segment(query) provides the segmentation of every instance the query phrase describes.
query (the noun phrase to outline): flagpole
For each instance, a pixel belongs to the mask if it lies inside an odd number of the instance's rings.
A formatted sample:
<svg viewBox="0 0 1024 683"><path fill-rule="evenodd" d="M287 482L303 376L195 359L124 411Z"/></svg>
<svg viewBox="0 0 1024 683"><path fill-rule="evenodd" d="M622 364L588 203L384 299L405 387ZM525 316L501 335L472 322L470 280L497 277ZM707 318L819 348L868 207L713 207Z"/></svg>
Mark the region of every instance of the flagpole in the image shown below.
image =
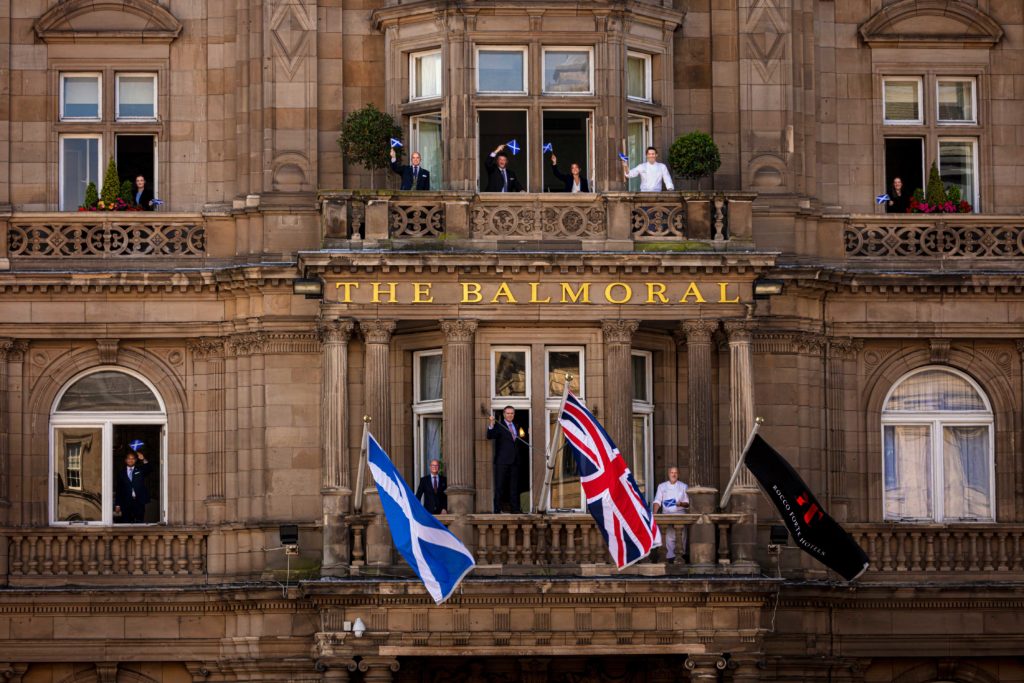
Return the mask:
<svg viewBox="0 0 1024 683"><path fill-rule="evenodd" d="M554 467L553 460L553 453L555 445L558 436L561 432L561 424L559 418L564 409L573 376L567 372L565 375L565 384L562 397L556 415L555 427L552 432L546 452L545 459L545 476L539 503L537 507L538 511L543 514L548 511L550 495L550 489Z"/></svg>
<svg viewBox="0 0 1024 683"><path fill-rule="evenodd" d="M354 494L353 511L359 515L362 511L364 480L364 473L367 463L369 424L373 419L369 416L364 415L363 420L363 431L361 439L361 444L358 469L357 468L356 487Z"/></svg>
<svg viewBox="0 0 1024 683"><path fill-rule="evenodd" d="M744 464L745 456L759 430L760 426L764 423L764 418L756 417L754 425L741 452L740 456L722 496L719 508L724 509L730 500L732 489Z"/></svg>

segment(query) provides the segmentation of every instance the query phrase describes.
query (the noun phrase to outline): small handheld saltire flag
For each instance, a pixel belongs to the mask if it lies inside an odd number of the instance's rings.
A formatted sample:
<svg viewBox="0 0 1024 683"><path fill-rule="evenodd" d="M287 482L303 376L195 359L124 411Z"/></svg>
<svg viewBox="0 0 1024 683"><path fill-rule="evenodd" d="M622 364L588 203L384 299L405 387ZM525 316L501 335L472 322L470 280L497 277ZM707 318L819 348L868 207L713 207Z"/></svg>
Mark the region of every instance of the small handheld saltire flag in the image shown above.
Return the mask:
<svg viewBox="0 0 1024 683"><path fill-rule="evenodd" d="M391 148L402 147L403 147L403 145L401 141L395 138L390 138L390 144Z"/></svg>
<svg viewBox="0 0 1024 683"><path fill-rule="evenodd" d="M766 442L759 435L755 435L744 457L744 463L767 493L775 505L798 547L849 581L857 578L869 567L869 559L866 554L848 533L833 519L829 516L801 478L788 462Z"/></svg>
<svg viewBox="0 0 1024 683"><path fill-rule="evenodd" d="M155 198L151 200L152 204L158 206L164 204L163 200Z"/></svg>
<svg viewBox="0 0 1024 683"><path fill-rule="evenodd" d="M647 556L653 548L661 545L661 536L652 513L633 476L612 440L597 420L570 390L567 395L559 420L566 440L570 446L577 464L588 509L605 539L614 562L619 569L632 565Z"/></svg>
<svg viewBox="0 0 1024 683"><path fill-rule="evenodd" d="M447 600L466 574L476 565L470 552L447 528L424 508L376 440L368 434L368 462L396 548L419 577L437 605Z"/></svg>
<svg viewBox="0 0 1024 683"><path fill-rule="evenodd" d="M876 196L876 203L880 205L890 201L888 193Z"/></svg>
<svg viewBox="0 0 1024 683"><path fill-rule="evenodd" d="M130 442L129 446L132 451L138 451L144 446L144 442L140 440L135 440Z"/></svg>
<svg viewBox="0 0 1024 683"><path fill-rule="evenodd" d="M628 164L628 156L622 153L619 153L619 157L623 162L627 162Z"/></svg>
<svg viewBox="0 0 1024 683"><path fill-rule="evenodd" d="M513 155L517 155L520 150L520 147L516 139L512 139L514 140L509 141L506 146L512 151Z"/></svg>
<svg viewBox="0 0 1024 683"><path fill-rule="evenodd" d="M553 152L553 147L551 143L545 143L542 148L542 153Z"/></svg>

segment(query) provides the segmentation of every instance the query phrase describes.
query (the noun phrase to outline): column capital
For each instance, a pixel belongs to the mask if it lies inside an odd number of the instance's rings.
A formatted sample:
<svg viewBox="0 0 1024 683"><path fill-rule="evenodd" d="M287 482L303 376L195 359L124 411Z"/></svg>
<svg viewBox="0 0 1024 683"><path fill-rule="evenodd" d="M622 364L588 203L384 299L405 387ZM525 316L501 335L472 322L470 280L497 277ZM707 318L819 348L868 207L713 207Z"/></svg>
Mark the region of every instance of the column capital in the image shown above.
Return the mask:
<svg viewBox="0 0 1024 683"><path fill-rule="evenodd" d="M318 330L322 343L346 343L350 340L356 324L351 320L346 318L336 318L334 319L321 319L318 323Z"/></svg>
<svg viewBox="0 0 1024 683"><path fill-rule="evenodd" d="M752 336L754 328L754 322L747 320L731 320L724 323L724 327L728 335L730 343L737 342L741 343L743 342L750 343L752 340Z"/></svg>
<svg viewBox="0 0 1024 683"><path fill-rule="evenodd" d="M225 340L220 337L200 337L187 342L186 347L193 355L198 360L203 360L211 358L223 358L225 350Z"/></svg>
<svg viewBox="0 0 1024 683"><path fill-rule="evenodd" d="M28 349L28 345L27 341L10 338L0 338L0 361L4 360L17 361L22 360Z"/></svg>
<svg viewBox="0 0 1024 683"><path fill-rule="evenodd" d="M626 320L619 319L615 320L606 320L602 321L602 331L605 343L631 343L634 334L637 330L639 326L639 320Z"/></svg>
<svg viewBox="0 0 1024 683"><path fill-rule="evenodd" d="M475 320L456 319L458 320L441 320L440 326L446 337L446 341L450 343L467 343L472 342L479 323Z"/></svg>
<svg viewBox="0 0 1024 683"><path fill-rule="evenodd" d="M359 321L359 327L367 343L388 344L397 325L396 321L392 320L387 320L376 319L372 320L363 320Z"/></svg>
<svg viewBox="0 0 1024 683"><path fill-rule="evenodd" d="M712 670L710 669L725 670L728 665L728 661L718 654L702 654L700 655L692 655L688 656L684 663L684 667L689 671Z"/></svg>
<svg viewBox="0 0 1024 683"><path fill-rule="evenodd" d="M681 341L688 343L710 343L711 337L720 325L718 320L697 319L695 320L687 320L681 321L677 329L677 337Z"/></svg>

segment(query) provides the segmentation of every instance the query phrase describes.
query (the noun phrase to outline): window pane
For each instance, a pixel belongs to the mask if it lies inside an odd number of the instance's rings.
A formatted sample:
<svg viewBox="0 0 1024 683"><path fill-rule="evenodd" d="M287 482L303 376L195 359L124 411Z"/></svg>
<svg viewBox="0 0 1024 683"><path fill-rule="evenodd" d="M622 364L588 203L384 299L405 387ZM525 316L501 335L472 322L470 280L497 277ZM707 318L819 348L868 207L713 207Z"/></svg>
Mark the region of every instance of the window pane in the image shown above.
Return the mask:
<svg viewBox="0 0 1024 683"><path fill-rule="evenodd" d="M495 378L494 395L501 397L527 396L526 365L526 351L503 351L495 353Z"/></svg>
<svg viewBox="0 0 1024 683"><path fill-rule="evenodd" d="M154 88L154 78L149 76L120 76L118 80L118 117L155 118Z"/></svg>
<svg viewBox="0 0 1024 683"><path fill-rule="evenodd" d="M67 118L99 118L98 81L98 77L92 76L68 76L63 79L63 110L62 117Z"/></svg>
<svg viewBox="0 0 1024 683"><path fill-rule="evenodd" d="M647 77L646 70L647 60L641 57L628 56L627 59L627 96L631 98L645 100L650 98L647 92Z"/></svg>
<svg viewBox="0 0 1024 683"><path fill-rule="evenodd" d="M441 57L440 53L435 53L414 57L415 71L414 98L428 98L441 96Z"/></svg>
<svg viewBox="0 0 1024 683"><path fill-rule="evenodd" d="M959 188L961 193L961 198L972 204L976 204L974 194L975 179L974 156L974 143L970 141L957 141L939 140L939 169L941 178L946 185L953 185Z"/></svg>
<svg viewBox="0 0 1024 683"><path fill-rule="evenodd" d="M424 474L429 472L429 462L435 458L443 463L442 453L443 437L443 420L441 415L428 415L421 418L421 427L422 451L420 455Z"/></svg>
<svg viewBox="0 0 1024 683"><path fill-rule="evenodd" d="M544 70L545 74L544 91L548 93L587 93L591 92L590 77L590 53L583 51L545 51L544 56Z"/></svg>
<svg viewBox="0 0 1024 683"><path fill-rule="evenodd" d="M630 118L628 122L627 139L627 155L631 167L638 165L644 160L645 149L648 144L648 129L645 118ZM641 181L639 177L628 179L628 189L634 192L639 191Z"/></svg>
<svg viewBox="0 0 1024 683"><path fill-rule="evenodd" d="M928 519L933 517L931 489L932 483L930 426L924 425L908 426L886 426L884 430L885 519Z"/></svg>
<svg viewBox="0 0 1024 683"><path fill-rule="evenodd" d="M420 402L442 400L442 356L438 354L418 356L419 366L419 395L416 399Z"/></svg>
<svg viewBox="0 0 1024 683"><path fill-rule="evenodd" d="M989 438L988 427L981 426L944 427L943 460L945 519L992 519Z"/></svg>
<svg viewBox="0 0 1024 683"><path fill-rule="evenodd" d="M100 521L102 517L102 433L100 428L65 428L56 430L55 447L55 467L57 492L56 521Z"/></svg>
<svg viewBox="0 0 1024 683"><path fill-rule="evenodd" d="M104 371L92 374L78 381L65 392L58 407L58 411L160 411L161 407L155 395L139 380L124 373L109 371Z"/></svg>
<svg viewBox="0 0 1024 683"><path fill-rule="evenodd" d="M440 116L436 115L417 117L414 122L414 133L416 137L414 143L416 150L420 152L424 167L431 173L431 189L438 190L443 187L443 143L441 121Z"/></svg>
<svg viewBox="0 0 1024 683"><path fill-rule="evenodd" d="M915 121L920 120L920 110L919 81L886 81L884 85L885 91L885 119L891 121Z"/></svg>
<svg viewBox="0 0 1024 683"><path fill-rule="evenodd" d="M928 370L914 375L904 380L892 394L885 407L885 411L915 411L920 412L943 411L983 411L987 409L983 400L973 386L960 376L939 370Z"/></svg>
<svg viewBox="0 0 1024 683"><path fill-rule="evenodd" d="M649 402L647 375L647 357L642 355L632 355L632 362L633 388L633 401Z"/></svg>
<svg viewBox="0 0 1024 683"><path fill-rule="evenodd" d="M552 397L560 397L564 393L566 372L571 374L573 379L570 384L571 391L578 395L580 391L580 354L576 351L553 351L548 353L548 395Z"/></svg>
<svg viewBox="0 0 1024 683"><path fill-rule="evenodd" d="M553 452L553 466L550 507L554 509L571 510L581 510L583 506L582 490L577 463L560 429L556 439ZM556 413L552 412L549 416L549 430L555 430Z"/></svg>
<svg viewBox="0 0 1024 683"><path fill-rule="evenodd" d="M113 480L114 500L109 504L113 509L113 522L120 524L155 523L161 521L161 454L160 450L162 425L113 425ZM129 478L127 457L133 450L139 454L133 463L132 474Z"/></svg>
<svg viewBox="0 0 1024 683"><path fill-rule="evenodd" d="M61 173L62 177L61 210L74 210L83 204L87 187L90 182L96 183L98 190L100 185L99 176L99 140L95 138L62 138L63 153Z"/></svg>
<svg viewBox="0 0 1024 683"><path fill-rule="evenodd" d="M939 81L938 92L939 119L943 121L974 121L975 117L973 110L973 81Z"/></svg>
<svg viewBox="0 0 1024 683"><path fill-rule="evenodd" d="M627 463L642 493L647 496L647 474L646 470L647 456L647 440L648 420L646 415L634 415L632 419L632 443L631 456L627 459Z"/></svg>
<svg viewBox="0 0 1024 683"><path fill-rule="evenodd" d="M523 80L524 60L525 56L523 52L519 51L480 50L478 54L478 68L479 88L480 92L521 92L525 90Z"/></svg>

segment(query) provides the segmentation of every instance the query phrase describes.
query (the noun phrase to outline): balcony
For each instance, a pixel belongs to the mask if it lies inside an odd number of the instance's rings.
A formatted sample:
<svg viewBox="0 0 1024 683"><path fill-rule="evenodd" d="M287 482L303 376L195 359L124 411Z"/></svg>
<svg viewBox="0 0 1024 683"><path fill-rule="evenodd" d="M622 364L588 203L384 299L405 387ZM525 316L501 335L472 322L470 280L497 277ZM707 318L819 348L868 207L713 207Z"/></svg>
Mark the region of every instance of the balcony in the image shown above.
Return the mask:
<svg viewBox="0 0 1024 683"><path fill-rule="evenodd" d="M345 191L321 193L322 236L328 248L377 248L389 245L396 248L453 250L512 249L614 251L673 250L716 251L752 249L752 194L722 193L712 196L681 192L580 194L556 193L479 194L452 192L375 192Z"/></svg>

